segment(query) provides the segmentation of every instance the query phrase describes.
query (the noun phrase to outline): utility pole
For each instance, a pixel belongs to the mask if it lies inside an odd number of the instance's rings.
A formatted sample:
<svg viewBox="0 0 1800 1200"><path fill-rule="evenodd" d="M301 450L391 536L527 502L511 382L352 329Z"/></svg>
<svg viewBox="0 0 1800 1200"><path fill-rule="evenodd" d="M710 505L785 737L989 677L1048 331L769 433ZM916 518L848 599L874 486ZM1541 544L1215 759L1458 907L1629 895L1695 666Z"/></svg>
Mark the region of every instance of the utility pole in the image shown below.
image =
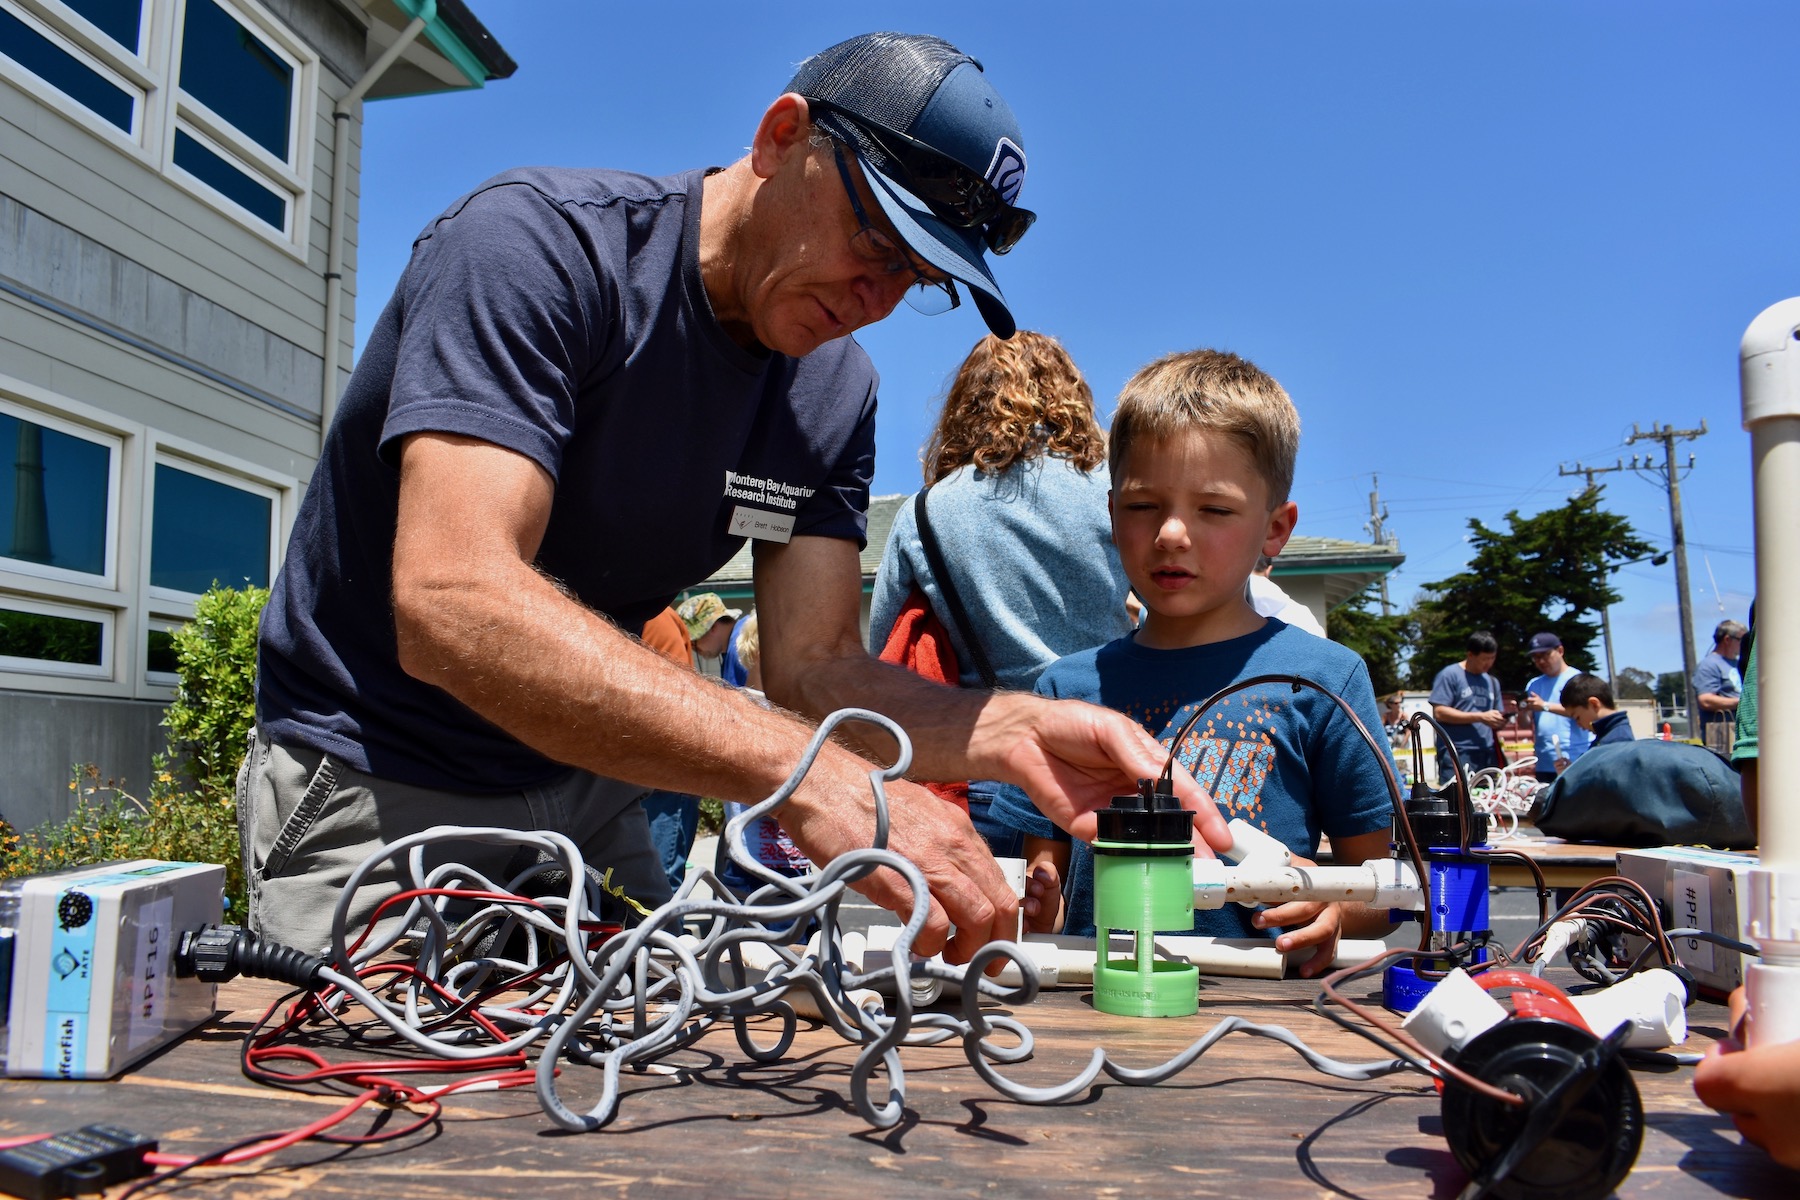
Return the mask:
<svg viewBox="0 0 1800 1200"><path fill-rule="evenodd" d="M1378 475L1371 473L1372 489L1370 493L1370 519L1365 527L1370 533L1376 543L1386 545L1397 545L1397 538L1385 531L1385 522L1390 514L1379 498L1378 485ZM1380 603L1383 617L1390 617L1392 609L1386 573L1379 580Z"/></svg>
<svg viewBox="0 0 1800 1200"><path fill-rule="evenodd" d="M1694 439L1707 433L1706 421L1702 420L1697 430L1678 430L1669 425L1642 432L1635 423L1628 444L1644 441L1660 442L1664 451L1664 461L1659 465L1651 454L1643 455L1642 463L1635 454L1630 465L1632 469L1666 489L1669 499L1683 662L1685 702L1687 706L1690 734L1697 732L1693 683L1695 663L1685 542L1679 492L1680 467L1675 456L1676 441ZM1686 466L1690 471L1694 464L1694 457L1690 452ZM1650 473L1659 471L1661 479Z"/></svg>
<svg viewBox="0 0 1800 1200"><path fill-rule="evenodd" d="M1609 605L1602 606L1603 641L1609 687L1617 694L1616 669L1610 626ZM1622 460L1617 460L1613 467L1588 467L1578 462L1573 468L1564 468L1559 463L1559 476L1581 475L1585 477L1587 490L1591 491L1597 486L1595 480L1596 476L1625 469Z"/></svg>

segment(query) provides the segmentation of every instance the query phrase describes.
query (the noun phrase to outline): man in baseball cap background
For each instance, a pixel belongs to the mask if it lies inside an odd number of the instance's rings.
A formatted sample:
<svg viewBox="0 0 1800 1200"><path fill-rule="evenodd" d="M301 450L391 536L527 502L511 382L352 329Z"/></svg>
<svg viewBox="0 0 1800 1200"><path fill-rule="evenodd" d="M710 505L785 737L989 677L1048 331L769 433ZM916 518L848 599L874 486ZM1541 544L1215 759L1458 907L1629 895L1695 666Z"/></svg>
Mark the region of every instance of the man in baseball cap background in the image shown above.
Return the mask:
<svg viewBox="0 0 1800 1200"><path fill-rule="evenodd" d="M1538 632L1528 641L1527 652L1539 675L1528 682L1522 702L1523 707L1534 714L1535 775L1539 782L1550 783L1592 744L1593 734L1575 722L1561 700L1563 687L1581 672L1567 663L1561 638L1553 632Z"/></svg>
<svg viewBox="0 0 1800 1200"><path fill-rule="evenodd" d="M848 333L888 315L904 296L928 311L952 308L965 288L993 331L1010 335L1014 321L985 261L1026 232L1024 137L980 64L935 37L871 33L810 58L759 118L747 155L731 165L654 178L618 170L537 168L507 172L482 184L428 224L343 393L261 625L257 739L239 788L253 927L283 942L318 950L345 878L373 849L434 824L558 828L636 899L653 905L669 896L638 798L649 788L758 803L786 779L814 731L805 721L851 705L886 713L909 731L918 778L992 778L1021 785L1058 824L1091 838L1094 809L1161 772L1167 753L1132 720L1089 704L942 688L874 660L861 643L859 563L874 455L875 368ZM1017 901L965 815L912 783L889 784L889 847L916 863L933 895L915 950L961 959L1012 928ZM749 538L755 541L755 597L769 710L661 659L632 636L677 594L720 568ZM781 813L783 827L815 863L872 844L871 761L831 741ZM1213 846L1230 843L1217 809L1179 767L1176 790ZM882 905L907 913L913 898L899 875L882 870L854 885ZM501 881L505 849L459 843L458 860ZM393 881L379 876L355 895L348 921L364 921ZM891 762L890 740L852 729L874 761Z"/></svg>

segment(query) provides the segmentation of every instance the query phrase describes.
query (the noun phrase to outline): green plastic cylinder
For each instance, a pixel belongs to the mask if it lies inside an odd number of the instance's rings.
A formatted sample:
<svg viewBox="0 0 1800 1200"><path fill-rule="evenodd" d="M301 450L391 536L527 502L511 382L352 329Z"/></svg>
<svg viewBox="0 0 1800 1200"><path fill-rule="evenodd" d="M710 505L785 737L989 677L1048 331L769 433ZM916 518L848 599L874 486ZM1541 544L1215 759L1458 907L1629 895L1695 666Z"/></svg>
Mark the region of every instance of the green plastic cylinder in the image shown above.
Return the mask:
<svg viewBox="0 0 1800 1200"><path fill-rule="evenodd" d="M1189 929L1193 922L1192 852L1169 854L1167 848L1096 841L1094 859L1096 948L1094 1002L1096 1009L1116 1015L1147 1017L1186 1016L1198 1012L1198 969L1189 964L1154 958L1153 933L1159 929ZM1131 931L1135 945L1133 957L1113 957L1109 950L1111 931ZM1142 852L1153 849L1163 852L1153 855Z"/></svg>

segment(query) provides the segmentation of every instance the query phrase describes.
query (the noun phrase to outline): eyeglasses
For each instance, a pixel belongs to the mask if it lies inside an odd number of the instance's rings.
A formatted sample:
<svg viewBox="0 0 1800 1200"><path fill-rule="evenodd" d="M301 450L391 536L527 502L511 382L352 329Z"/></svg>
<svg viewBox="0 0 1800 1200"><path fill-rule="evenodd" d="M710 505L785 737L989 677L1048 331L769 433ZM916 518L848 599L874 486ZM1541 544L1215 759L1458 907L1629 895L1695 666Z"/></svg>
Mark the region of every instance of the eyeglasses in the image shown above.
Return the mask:
<svg viewBox="0 0 1800 1200"><path fill-rule="evenodd" d="M857 232L850 239L851 250L863 261L877 267L890 276L910 270L915 282L906 289L905 298L910 307L925 315L939 315L958 307L960 302L952 280L934 281L925 276L901 247L872 225L857 193L840 145L834 139L832 148L839 175L859 225Z"/></svg>
<svg viewBox="0 0 1800 1200"><path fill-rule="evenodd" d="M992 185L959 162L905 134L880 125L827 101L808 99L809 106L840 115L901 170L903 186L928 204L938 218L960 228L980 228L986 246L995 254L1008 254L1036 220L1035 212L1007 204Z"/></svg>

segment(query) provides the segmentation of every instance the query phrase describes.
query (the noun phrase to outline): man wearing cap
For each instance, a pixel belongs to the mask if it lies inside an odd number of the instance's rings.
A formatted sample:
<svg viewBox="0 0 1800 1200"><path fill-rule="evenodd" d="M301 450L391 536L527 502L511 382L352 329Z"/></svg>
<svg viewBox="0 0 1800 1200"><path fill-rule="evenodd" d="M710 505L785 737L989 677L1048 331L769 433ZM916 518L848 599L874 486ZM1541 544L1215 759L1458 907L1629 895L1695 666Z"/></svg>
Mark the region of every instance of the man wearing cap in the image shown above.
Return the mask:
<svg viewBox="0 0 1800 1200"><path fill-rule="evenodd" d="M1713 649L1696 665L1693 685L1700 721L1699 731L1703 744L1729 760L1731 753L1737 713L1742 694L1742 675L1736 662L1748 628L1735 620L1724 620L1715 627Z"/></svg>
<svg viewBox="0 0 1800 1200"><path fill-rule="evenodd" d="M1561 639L1552 632L1541 632L1532 636L1527 647L1528 656L1540 674L1527 683L1522 705L1534 715L1535 776L1539 782L1550 783L1592 744L1593 733L1577 724L1561 701L1564 686L1582 672L1567 664Z"/></svg>
<svg viewBox="0 0 1800 1200"><path fill-rule="evenodd" d="M717 594L708 592L689 598L677 610L687 629L694 653L705 658L718 658L723 652L734 631L737 621L744 615L741 609L729 608Z"/></svg>
<svg viewBox="0 0 1800 1200"><path fill-rule="evenodd" d="M1017 202L1026 169L1023 135L980 64L936 38L874 33L811 57L758 121L748 154L731 166L656 178L609 170L522 169L485 182L428 225L360 360L324 444L261 628L257 732L238 796L254 927L316 950L340 884L373 847L434 823L560 828L641 901L666 898L636 797L652 787L756 802L775 790L799 759L811 726L662 662L634 639L644 622L753 538L766 689L777 705L816 718L851 703L887 712L910 731L918 777L1009 779L1079 835L1092 832L1092 810L1162 768L1164 754L1133 721L1088 705L943 689L871 659L861 644L859 563L874 448L875 370L849 334L908 300L927 311L955 306L965 290L993 332L1009 337L1015 326L983 255L1009 251L1033 219ZM964 957L1010 927L1016 900L964 816L918 786L890 786L890 846L919 865L934 898L918 949ZM789 834L817 862L871 843L875 826L867 760L830 744L782 813ZM1184 773L1177 788L1213 845L1229 842L1215 808ZM856 885L882 905L905 912L911 897L899 875L880 871ZM503 873L477 846L458 846L457 860ZM894 753L886 738L858 730L874 760ZM380 893L366 889L350 916L365 917Z"/></svg>

